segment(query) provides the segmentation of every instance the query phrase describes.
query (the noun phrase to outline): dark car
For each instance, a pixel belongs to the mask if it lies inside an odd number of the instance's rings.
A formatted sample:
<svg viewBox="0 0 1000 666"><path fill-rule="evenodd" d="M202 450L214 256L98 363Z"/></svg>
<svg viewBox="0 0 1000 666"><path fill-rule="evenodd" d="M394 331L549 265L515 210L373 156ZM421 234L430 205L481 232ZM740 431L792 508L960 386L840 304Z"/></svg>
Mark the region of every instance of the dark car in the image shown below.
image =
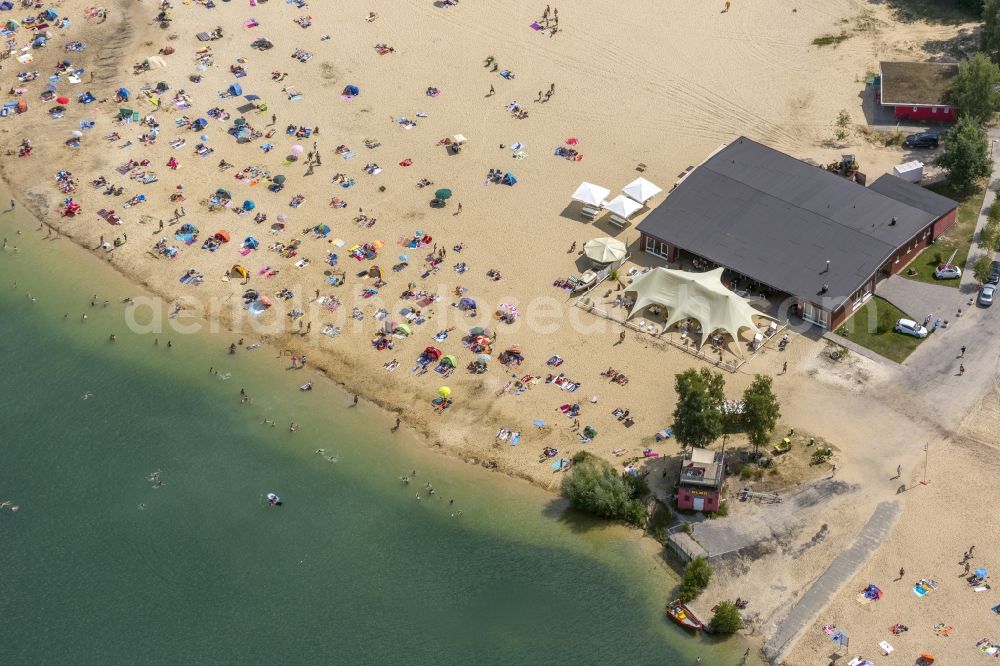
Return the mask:
<svg viewBox="0 0 1000 666"><path fill-rule="evenodd" d="M991 272L987 284L1000 285L1000 261L995 260L991 264Z"/></svg>
<svg viewBox="0 0 1000 666"><path fill-rule="evenodd" d="M939 139L938 135L932 132L920 132L922 133L913 134L906 137L903 143L904 147L913 148L937 148L939 144Z"/></svg>

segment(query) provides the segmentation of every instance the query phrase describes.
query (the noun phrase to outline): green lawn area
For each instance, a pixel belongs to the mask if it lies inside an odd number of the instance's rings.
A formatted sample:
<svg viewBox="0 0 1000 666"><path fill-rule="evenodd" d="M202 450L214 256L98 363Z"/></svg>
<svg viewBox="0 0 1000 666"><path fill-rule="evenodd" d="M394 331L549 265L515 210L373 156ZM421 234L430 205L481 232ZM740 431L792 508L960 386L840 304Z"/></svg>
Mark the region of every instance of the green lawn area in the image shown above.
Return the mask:
<svg viewBox="0 0 1000 666"><path fill-rule="evenodd" d="M923 340L895 332L894 327L896 321L901 318L909 318L906 314L884 299L874 296L835 332L858 345L865 347L893 361L902 362L910 355Z"/></svg>
<svg viewBox="0 0 1000 666"><path fill-rule="evenodd" d="M931 246L922 251L900 275L915 280L957 288L961 280L936 280L933 275L936 266L946 261L957 248L954 263L964 269L985 195L985 186L978 187L972 193L962 196L955 194L945 182L932 184L928 189L959 202L959 206L956 223Z"/></svg>

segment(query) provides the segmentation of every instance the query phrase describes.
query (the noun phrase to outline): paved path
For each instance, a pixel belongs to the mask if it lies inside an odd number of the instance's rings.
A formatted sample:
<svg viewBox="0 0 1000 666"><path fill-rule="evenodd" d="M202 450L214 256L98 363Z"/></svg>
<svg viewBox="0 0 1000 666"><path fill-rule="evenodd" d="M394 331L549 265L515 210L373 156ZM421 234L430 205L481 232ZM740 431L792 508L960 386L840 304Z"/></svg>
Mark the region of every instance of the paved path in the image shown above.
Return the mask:
<svg viewBox="0 0 1000 666"><path fill-rule="evenodd" d="M966 299L961 290L954 287L928 283L909 279L893 274L879 286L878 296L888 301L897 307L918 323L922 323L928 314L933 314L935 319L952 320L958 308L963 307ZM931 320L928 329L934 324Z"/></svg>
<svg viewBox="0 0 1000 666"><path fill-rule="evenodd" d="M765 656L774 663L778 663L784 652L798 635L828 603L833 595L848 581L889 534L900 509L900 504L894 500L879 503L869 520L850 548L842 552L794 605L764 647Z"/></svg>
<svg viewBox="0 0 1000 666"><path fill-rule="evenodd" d="M978 283L973 275L972 266L977 258L984 254L984 249L978 245L980 232L987 221L989 209L997 197L997 189L1000 185L1000 158L1000 135L1000 130L991 128L988 132L988 138L991 144L990 156L994 159L993 171L990 177L971 246L961 280L961 292L966 293L975 293L978 289Z"/></svg>

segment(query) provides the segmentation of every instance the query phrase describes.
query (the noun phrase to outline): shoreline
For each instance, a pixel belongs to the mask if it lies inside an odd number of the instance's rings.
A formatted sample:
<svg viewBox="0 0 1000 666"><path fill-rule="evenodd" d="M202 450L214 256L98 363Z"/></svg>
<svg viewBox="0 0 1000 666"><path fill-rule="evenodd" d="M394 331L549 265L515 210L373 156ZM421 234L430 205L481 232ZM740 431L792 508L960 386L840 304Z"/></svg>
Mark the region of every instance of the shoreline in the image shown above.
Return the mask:
<svg viewBox="0 0 1000 666"><path fill-rule="evenodd" d="M510 60L520 77L503 99L479 102L486 85L505 86L513 82L486 76L474 61L469 71L439 72L442 62L457 63L477 57L436 46L425 57L394 63L393 58L411 57L421 45L408 39L409 17L425 26L441 26L441 22L488 34L483 16L470 17L465 7L438 11L414 10L411 18L405 8L385 8L376 23L346 26L329 47L318 40L318 29L303 30L291 23L291 17L275 11L275 2L255 9L271 38L285 37L280 56L246 51L246 42L265 33L244 31L236 38L209 43L217 53L215 66L203 72L206 81L195 86L180 77L187 72L180 63L197 46L192 37L202 24L214 22L220 10L207 16L179 8L172 32L184 36L168 42L177 48L169 68L129 78L125 60L98 71L97 82L91 85L99 97L122 81L134 88L163 79L170 81L172 91L184 87L196 100L188 113L201 114L210 104L232 107L232 101L215 99L211 91L226 87L232 77L223 69L235 57L246 57L248 65L260 68L241 80L247 89L260 92L279 116L277 130L286 124L312 122L311 117L323 119L324 175L314 182L298 175L301 165L291 161L281 162L260 153L257 146L230 145L213 118L207 132L219 154L201 161L190 154L190 148L175 151L182 163L180 171L169 171L162 166L166 157L175 155L162 146L174 129L166 126L160 144L132 149L145 151L164 182L137 190L133 182L125 181L129 195L142 191L165 200L123 212L123 227L107 227L93 215L100 205L121 205L122 200L100 199L87 182L98 175L108 175L115 181L114 161L139 154L124 152L120 144L103 143L99 135L113 128L106 121L117 106L113 102L86 107L101 125L86 139L92 144L70 153L55 136L33 136L40 156L21 162L9 157L0 172L4 184L37 220L166 303L185 300L193 293L201 298L198 313L180 315L184 321L206 322L255 343L259 339L281 356L286 351L309 354L309 367L346 394L360 396L389 420L399 416L407 433L420 441L421 448L518 479L557 495L561 475L551 472L547 462L536 461L535 451L547 445L559 449L562 456L570 457L576 451L589 450L616 465L633 457L648 471L652 481L659 483L661 465L680 454L676 442L654 443L653 434L668 424L673 400L673 374L689 367L703 367L702 363L647 336L631 334L615 345L619 329L583 319L584 334L574 330L545 334L529 328L500 328L501 344L522 343L530 360L516 373L547 373L543 360L555 353L566 357L564 369L585 387L574 398L542 383L521 396L494 396L511 370L491 368L487 374L468 376L461 370L469 354L449 340L444 353L464 353L453 378L441 379L456 391L456 404L441 415L429 409L439 381L406 373L411 358L418 355L435 327L472 325L480 322L461 318L446 306L453 288L463 283L483 303L556 302L564 320L579 319L581 313L566 307L565 294L550 287L553 279L579 271L576 257L564 247L584 243L590 237L619 233L601 225L582 225L569 208L559 213L564 198L549 190L573 191L569 184L592 178L610 185L635 177L625 166L630 159L650 164L647 175L668 188L679 167L702 156L732 135L732 128L722 127L723 121L736 119L778 145L799 155L828 156L842 149L818 146L819 127L826 121L812 106L838 108L851 83L849 72L833 82L818 101L801 102L794 87L781 88L775 95L793 108L785 119L793 129L779 128L780 120L753 119L762 107L752 104L758 111L730 119L731 107L748 100L750 93L739 87L728 99L714 98L723 117L718 123L700 123L691 135L669 132L651 124L649 143L676 141L676 155L661 156L647 145L636 145L629 133L608 124L602 110L619 108L599 94L586 114L562 104L562 95L577 96L587 93L587 84L573 88L564 70L589 65L588 57L570 58L575 41L587 36L582 26L572 26L558 38L532 41L537 35L530 33L513 49L505 41L488 41L488 47ZM831 510L844 510L841 524L831 526L826 542L803 547L800 556L789 550L753 563L758 567L751 575L728 574L708 591L713 599L752 595L763 616L746 639L761 645L768 638L766 627L803 586L816 579L815 570L835 548L853 540L852 530L862 522L864 509L892 491L881 477L889 455L906 462L918 455L915 442L905 440L906 415L915 408L892 403L881 412L879 407L865 405L865 397L857 384L873 386L892 381L894 371L868 367L862 359L835 382L823 376L828 370L817 360L823 346L798 335L787 353L768 349L744 369L727 377L727 397L735 397L756 373L773 375L788 423L817 433L845 451L841 472L857 486L831 504ZM246 234L257 234L265 246L266 226L254 226L228 209L220 213L207 213L200 202L216 185L229 183L237 201L254 196L261 210L289 215L288 229L272 236L276 240L291 237L302 241L302 254L312 259L314 265L297 272L289 263L262 248L245 259L252 273L269 259L283 274L269 282L255 274L248 286L272 292L283 286L300 295L288 304L307 310L310 324L324 325L310 297L314 287L343 296L343 305L337 314L346 331L338 338L325 339L317 331L303 338L288 325L282 325L280 336L255 332L255 320L240 311L214 307L240 295L234 284L218 285L216 278L238 259L232 242L213 254L199 250L197 244L181 250L183 257L171 265L168 260L151 261L145 247L160 235L169 238L177 228L172 225L157 233L154 220L175 204L164 202L175 184L184 183L190 217L206 236L217 229L233 230L233 242ZM387 354L373 351L369 343L375 301L362 301L356 291L371 283L351 273L370 266L369 262L336 266L350 278L340 292L327 290L317 269L323 253L332 247L296 230L326 221L350 243L370 241L373 237L387 241L386 255L398 252L391 239L412 234L414 228L428 231L443 248L467 242L462 258L475 268L468 275L447 271L457 252L441 265L448 277L439 277L426 283L446 298L428 307L435 318L410 339L399 339L397 348ZM236 164L263 164L273 171L291 172L289 195L299 187L311 199L301 211L284 208L286 197L248 189L245 182L232 182L232 173L212 168L216 157L230 157ZM120 2L118 12L131 35L115 44L118 53L135 53L140 60L145 50L154 52L168 34L154 26L144 27L140 14L149 8ZM64 164L78 176L81 185L74 195L85 205L82 216L66 220L54 216L51 205L61 199L47 179ZM554 118L545 103L529 106L531 120L513 120L501 111L508 98L533 96L534 80L557 80L560 92L551 104L559 117ZM458 191L465 208L460 217L451 207L445 212L426 209L426 197L409 182L411 176L429 176ZM566 401L577 400L587 408L585 420L595 425L603 436L584 446L570 425L554 408ZM353 228L345 213L323 207L327 191L352 198L351 206L364 203L362 210L381 219L372 231ZM305 82L316 94L294 104L284 102L280 82L266 82L266 70L277 66L294 72L290 81ZM569 163L544 154L548 145L581 134L588 159L581 163ZM514 190L483 185L470 171L495 167L496 163L517 172L521 181ZM431 116L409 134L375 115L399 114L427 108ZM815 510L794 530L772 537L772 541L807 542L823 518ZM462 131L472 139L462 155L444 156L433 140ZM898 151L877 151L863 143L855 147L867 166L895 162ZM188 287L178 287L174 273L195 266L207 277L195 293ZM406 281L417 282L416 261L397 276L386 271L387 293L398 292ZM286 63L289 43L303 43L318 54L312 63ZM123 246L106 253L96 248L99 232L132 235ZM343 191L326 183L325 176L338 169L357 176L357 187ZM691 32L696 36L715 29L716 14L702 16L692 9L691 16L678 17L703 32ZM835 67L849 56L830 50L810 52L811 64ZM491 440L491 434L502 428L515 428L526 437L517 448ZM365 159L380 160L391 173L378 180L356 172ZM366 156L341 165L339 153L326 158L337 142L349 143ZM624 406L637 414L636 428L628 431L609 415L613 407ZM632 382L626 387L602 382L600 374L608 365L628 373ZM527 142L532 154L516 162L505 148L496 153L495 145L509 145L515 138ZM620 237L633 247L635 266L658 265L638 248L633 227ZM686 82L660 63L650 62L650 77L663 76L680 90ZM750 37L762 30L760 18L734 12L738 25ZM364 96L354 100L339 99L335 92L346 82L359 82ZM810 28L823 22L813 15L816 7L807 3L794 19L781 19L790 31L791 20L808 19ZM22 126L19 134L4 128L3 145L9 149L36 129ZM370 54L370 43L376 40L396 43L399 53L384 55ZM159 106L153 112L137 98L135 106L166 122L179 112ZM562 58L560 68L523 58L521 51ZM763 567L787 567L773 587L760 584L768 574ZM366 153L360 144L363 137L379 137L383 146L377 152ZM353 304L366 309L363 325L344 318ZM867 451L855 451L852 443L881 437L880 446ZM395 356L403 367L392 374L382 371L379 363ZM440 85L443 91L440 99L422 95L424 83ZM781 54L796 52L797 41L772 42ZM652 446L663 452L663 459L641 459L642 449ZM504 280L491 282L480 276L488 269L502 269ZM468 101L463 109L442 106L453 95ZM285 304L279 304L266 315L283 323ZM652 104L662 102L667 93L641 91ZM421 171L408 171L398 159L412 157ZM279 152L296 139L278 134ZM391 308L405 302L387 294L384 303ZM857 423L844 423L841 414L861 414ZM615 458L611 451L620 447L628 448L627 458ZM316 16L317 28L327 8L309 8ZM498 34L514 25L513 19L493 29ZM93 61L106 59L106 49L97 48ZM596 407L585 404L589 395L601 397ZM591 79L603 75L603 70L584 70ZM787 373L777 371L786 360L792 369ZM865 418L885 420L867 428ZM768 69L768 76L780 76L785 70ZM535 429L530 423L542 418L546 425ZM687 110L695 116L708 110L695 108ZM697 603L711 606L708 594ZM422 248L409 252L415 257L426 250ZM626 58L615 65L635 64ZM393 260L383 256L382 263L387 266ZM655 492L668 492L670 488L658 487ZM43 176L30 171L45 168ZM623 110L627 122L632 111ZM387 90L379 89L383 77ZM729 60L721 60L723 72ZM519 84L530 76L532 83ZM115 29L114 16L108 29ZM125 126L122 133L136 129Z"/></svg>

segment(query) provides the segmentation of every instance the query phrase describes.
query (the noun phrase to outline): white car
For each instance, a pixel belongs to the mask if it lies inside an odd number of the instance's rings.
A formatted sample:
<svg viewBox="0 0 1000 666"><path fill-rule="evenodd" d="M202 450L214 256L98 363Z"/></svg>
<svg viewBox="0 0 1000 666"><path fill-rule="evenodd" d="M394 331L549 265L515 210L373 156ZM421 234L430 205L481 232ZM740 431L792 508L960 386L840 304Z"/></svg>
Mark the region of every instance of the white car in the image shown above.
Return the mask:
<svg viewBox="0 0 1000 666"><path fill-rule="evenodd" d="M908 335L919 338L926 338L928 334L927 329L913 320L905 319L899 319L896 323L894 328L896 332L902 333Z"/></svg>
<svg viewBox="0 0 1000 666"><path fill-rule="evenodd" d="M949 264L939 264L934 271L934 277L937 279L955 279L961 277L961 271L959 267Z"/></svg>

